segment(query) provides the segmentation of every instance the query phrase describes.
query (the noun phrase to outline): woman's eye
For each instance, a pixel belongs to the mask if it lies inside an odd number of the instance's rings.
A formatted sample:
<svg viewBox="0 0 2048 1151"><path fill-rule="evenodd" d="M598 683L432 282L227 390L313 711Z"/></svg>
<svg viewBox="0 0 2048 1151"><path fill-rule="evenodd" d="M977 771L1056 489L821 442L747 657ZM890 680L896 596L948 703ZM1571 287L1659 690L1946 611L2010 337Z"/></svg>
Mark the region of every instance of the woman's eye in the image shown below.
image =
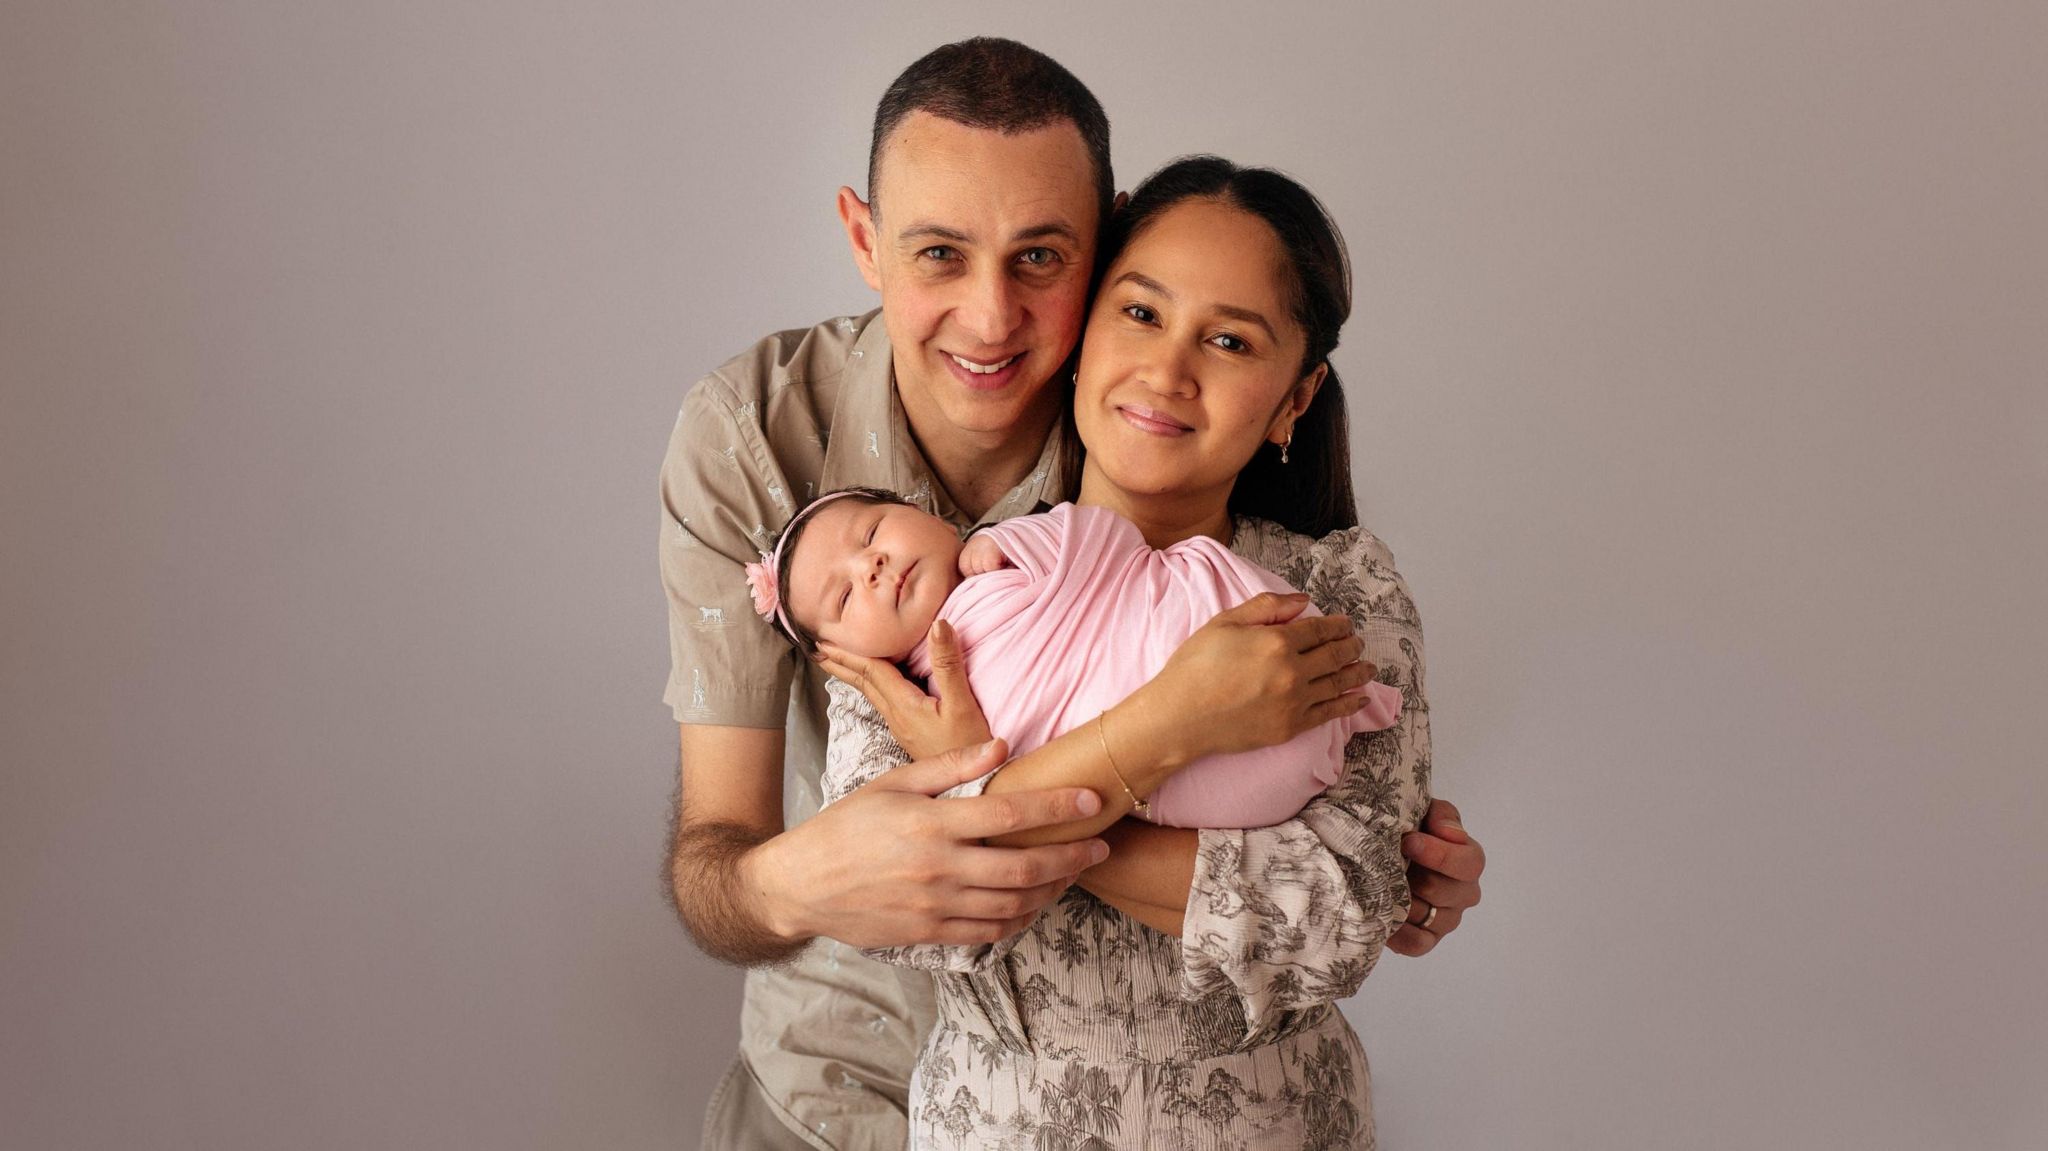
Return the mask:
<svg viewBox="0 0 2048 1151"><path fill-rule="evenodd" d="M1151 309L1139 304L1125 305L1122 310L1127 315L1141 323L1153 323L1157 315Z"/></svg>
<svg viewBox="0 0 2048 1151"><path fill-rule="evenodd" d="M851 585L849 585L842 594L842 596L839 607L842 615L850 602Z"/></svg>
<svg viewBox="0 0 2048 1151"><path fill-rule="evenodd" d="M1246 341L1230 333L1222 333L1213 338L1216 345L1227 351L1236 352L1248 351L1250 346Z"/></svg>
<svg viewBox="0 0 2048 1151"><path fill-rule="evenodd" d="M872 546L873 542L878 526L878 521L871 524L864 541L864 546Z"/></svg>

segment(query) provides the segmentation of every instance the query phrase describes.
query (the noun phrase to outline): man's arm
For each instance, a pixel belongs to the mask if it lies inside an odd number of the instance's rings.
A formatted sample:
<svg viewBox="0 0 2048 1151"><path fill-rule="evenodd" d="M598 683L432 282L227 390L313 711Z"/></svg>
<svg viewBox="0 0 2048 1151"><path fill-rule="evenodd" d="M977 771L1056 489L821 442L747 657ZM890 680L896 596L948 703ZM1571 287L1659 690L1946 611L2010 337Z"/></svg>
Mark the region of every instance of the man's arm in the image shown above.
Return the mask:
<svg viewBox="0 0 2048 1151"><path fill-rule="evenodd" d="M996 797L934 799L955 785L984 776L1002 760L1000 742L962 750L889 771L796 828L783 831L781 816L782 732L761 729L680 725L680 790L668 865L676 908L699 945L715 958L745 964L780 961L820 934L860 947L991 942L1015 933L1108 850L1098 839L1023 849L983 846L985 837L1091 816L1101 804L1093 793L1069 787Z"/></svg>
<svg viewBox="0 0 2048 1151"><path fill-rule="evenodd" d="M668 854L669 890L678 914L700 948L718 960L745 965L782 961L801 948L805 940L784 935L763 921L765 903L746 874L747 855L782 831L783 730L680 724L679 780Z"/></svg>

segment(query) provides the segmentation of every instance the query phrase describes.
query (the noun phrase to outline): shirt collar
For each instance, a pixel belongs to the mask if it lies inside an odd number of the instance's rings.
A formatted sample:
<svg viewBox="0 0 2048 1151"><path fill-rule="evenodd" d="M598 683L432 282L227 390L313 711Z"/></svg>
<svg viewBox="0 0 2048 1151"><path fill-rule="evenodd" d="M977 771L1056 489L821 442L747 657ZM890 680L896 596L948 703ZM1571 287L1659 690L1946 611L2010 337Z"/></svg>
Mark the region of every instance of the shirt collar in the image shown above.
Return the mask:
<svg viewBox="0 0 2048 1151"><path fill-rule="evenodd" d="M879 308L859 318L838 321L858 333L848 351L832 419L820 481L820 492L853 486L867 486L898 492L925 510L959 526L965 521L917 446L895 386L892 349ZM1064 498L1062 432L1057 427L1044 444L1038 462L1022 481L1003 495L973 527L977 527L1053 505Z"/></svg>

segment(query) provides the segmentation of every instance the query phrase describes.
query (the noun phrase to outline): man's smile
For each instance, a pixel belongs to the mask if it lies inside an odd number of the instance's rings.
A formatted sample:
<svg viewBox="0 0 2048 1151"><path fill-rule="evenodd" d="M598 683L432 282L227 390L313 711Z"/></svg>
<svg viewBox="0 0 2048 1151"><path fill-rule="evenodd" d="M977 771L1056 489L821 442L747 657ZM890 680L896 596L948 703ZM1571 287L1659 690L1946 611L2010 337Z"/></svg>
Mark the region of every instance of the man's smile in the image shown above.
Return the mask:
<svg viewBox="0 0 2048 1151"><path fill-rule="evenodd" d="M1019 375L1020 365L1027 355L1023 351L1004 358L991 360L973 359L954 353L945 352L943 359L949 371L968 388L979 391L994 391L1008 386Z"/></svg>

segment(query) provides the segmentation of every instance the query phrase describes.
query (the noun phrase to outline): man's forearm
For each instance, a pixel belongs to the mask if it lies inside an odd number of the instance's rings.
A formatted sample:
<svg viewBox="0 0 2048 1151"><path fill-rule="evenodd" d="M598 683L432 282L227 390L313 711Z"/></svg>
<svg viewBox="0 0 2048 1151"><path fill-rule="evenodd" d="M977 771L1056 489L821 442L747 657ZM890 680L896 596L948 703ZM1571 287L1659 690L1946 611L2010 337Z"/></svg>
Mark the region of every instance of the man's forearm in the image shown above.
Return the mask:
<svg viewBox="0 0 2048 1151"><path fill-rule="evenodd" d="M721 961L749 966L781 962L794 956L809 940L785 938L760 919L761 902L751 890L746 865L750 853L772 837L761 829L735 822L708 822L677 829L669 856L669 885L674 904L691 937L704 952Z"/></svg>

